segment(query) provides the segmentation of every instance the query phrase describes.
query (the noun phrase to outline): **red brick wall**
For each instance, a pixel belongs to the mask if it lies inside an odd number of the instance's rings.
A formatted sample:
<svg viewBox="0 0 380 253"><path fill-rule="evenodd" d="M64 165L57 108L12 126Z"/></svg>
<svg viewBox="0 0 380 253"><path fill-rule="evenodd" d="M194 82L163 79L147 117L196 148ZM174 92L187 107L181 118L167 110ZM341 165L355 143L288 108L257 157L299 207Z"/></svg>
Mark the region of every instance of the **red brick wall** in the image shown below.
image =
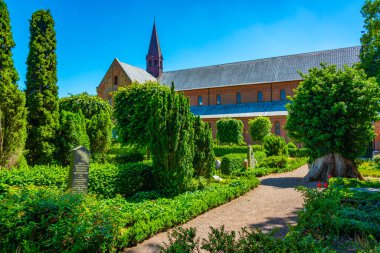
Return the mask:
<svg viewBox="0 0 380 253"><path fill-rule="evenodd" d="M375 134L376 134L374 142L375 142L375 150L380 151L380 121L376 121L378 122L375 122Z"/></svg>
<svg viewBox="0 0 380 253"><path fill-rule="evenodd" d="M263 101L273 101L280 100L280 93L281 89L284 89L286 93L286 96L290 96L294 95L294 90L298 85L300 81L291 81L287 82L271 83L233 86L216 88L202 89L182 91L186 96L190 98L190 104L194 106L198 105L198 96L202 96L202 105L216 105L216 98L219 93L221 96L221 104L236 104L236 94L238 91L241 95L241 102L244 103L257 102L257 95L260 90L263 95Z"/></svg>

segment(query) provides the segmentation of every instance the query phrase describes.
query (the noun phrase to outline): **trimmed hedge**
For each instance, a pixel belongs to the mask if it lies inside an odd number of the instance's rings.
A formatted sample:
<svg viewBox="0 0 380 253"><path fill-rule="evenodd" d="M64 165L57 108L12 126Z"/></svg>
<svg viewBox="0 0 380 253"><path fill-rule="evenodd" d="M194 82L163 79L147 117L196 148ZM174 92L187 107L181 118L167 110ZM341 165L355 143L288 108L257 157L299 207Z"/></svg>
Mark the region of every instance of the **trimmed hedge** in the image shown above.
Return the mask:
<svg viewBox="0 0 380 253"><path fill-rule="evenodd" d="M214 146L214 152L216 157L222 157L228 154L247 154L248 150L248 147L246 146L239 146L235 145L233 146Z"/></svg>
<svg viewBox="0 0 380 253"><path fill-rule="evenodd" d="M153 189L152 166L150 162L146 162L142 163L112 164L90 164L89 183L89 192L95 194L101 195L104 197L113 197L117 194L120 194L124 196L131 196L139 191L148 191ZM22 187L30 185L41 186L45 186L57 188L62 191L66 189L68 176L68 167L54 166L35 166L9 170L0 170L0 184L11 186L20 186Z"/></svg>
<svg viewBox="0 0 380 253"><path fill-rule="evenodd" d="M271 167L260 167L262 166L253 169L252 174L256 176L257 177L259 177L274 173L282 173L292 171L298 168L307 163L308 159L309 158L288 158L287 166L285 168Z"/></svg>
<svg viewBox="0 0 380 253"><path fill-rule="evenodd" d="M263 151L258 151L254 152L254 157L256 160L259 165L261 161L267 157L265 152Z"/></svg>
<svg viewBox="0 0 380 253"><path fill-rule="evenodd" d="M278 168L285 168L287 165L288 161L288 157L284 156L271 156L263 159L259 165L261 167Z"/></svg>
<svg viewBox="0 0 380 253"><path fill-rule="evenodd" d="M244 163L243 165L244 160L246 157L246 155L240 154L228 154L223 157L220 168L222 173L226 175L232 175L230 174L237 171L241 171L244 167Z"/></svg>
<svg viewBox="0 0 380 253"><path fill-rule="evenodd" d="M204 189L178 195L170 199L162 198L151 201L147 200L137 203L131 203L119 196L113 199L101 200L90 194L85 196L79 194L65 193L59 190L31 187L19 189L10 188L6 194L0 196L0 215L1 219L0 226L1 235L0 240L0 248L12 253L16 248L20 251L41 252L113 252L128 246L132 246L163 230L183 223L210 209L227 202L241 195L258 186L259 182L255 176L244 176L237 179L226 179L223 184L219 183L214 183Z"/></svg>

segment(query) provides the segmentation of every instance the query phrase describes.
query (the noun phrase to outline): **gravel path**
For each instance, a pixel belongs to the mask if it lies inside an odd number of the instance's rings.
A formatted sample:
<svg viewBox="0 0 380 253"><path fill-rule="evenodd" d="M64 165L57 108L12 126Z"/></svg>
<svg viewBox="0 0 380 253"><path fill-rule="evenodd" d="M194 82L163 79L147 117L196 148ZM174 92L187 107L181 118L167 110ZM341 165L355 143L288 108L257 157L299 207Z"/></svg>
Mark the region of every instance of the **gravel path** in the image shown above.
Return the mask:
<svg viewBox="0 0 380 253"><path fill-rule="evenodd" d="M261 182L259 186L242 196L230 202L215 208L197 217L183 225L183 227L196 227L197 231L197 237L203 238L207 238L210 226L214 227L218 227L224 223L226 230L232 230L239 231L241 227L258 227L265 231L271 230L276 227L280 229L278 235L285 235L287 231L287 224L294 224L296 221L296 211L302 207L303 201L301 194L295 190L295 187L304 183L302 181L308 170L306 164L295 171L279 174L273 174L260 178ZM135 253L144 253L159 252L157 245L167 241L167 232L163 232L158 234L151 238L132 248L125 249L124 252Z"/></svg>

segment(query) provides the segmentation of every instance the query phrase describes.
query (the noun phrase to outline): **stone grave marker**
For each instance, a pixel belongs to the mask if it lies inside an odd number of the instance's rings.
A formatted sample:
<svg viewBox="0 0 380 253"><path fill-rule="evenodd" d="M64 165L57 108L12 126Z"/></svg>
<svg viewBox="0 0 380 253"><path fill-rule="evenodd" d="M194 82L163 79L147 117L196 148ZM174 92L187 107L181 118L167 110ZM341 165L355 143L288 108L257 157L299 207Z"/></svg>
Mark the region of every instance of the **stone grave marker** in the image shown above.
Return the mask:
<svg viewBox="0 0 380 253"><path fill-rule="evenodd" d="M247 155L248 165L249 167L254 168L255 168L256 164L257 163L255 158L254 157L254 153L251 145L248 145Z"/></svg>
<svg viewBox="0 0 380 253"><path fill-rule="evenodd" d="M70 168L69 172L68 189L76 193L83 193L87 194L88 190L89 164L90 153L85 147L79 146L71 151L72 151Z"/></svg>

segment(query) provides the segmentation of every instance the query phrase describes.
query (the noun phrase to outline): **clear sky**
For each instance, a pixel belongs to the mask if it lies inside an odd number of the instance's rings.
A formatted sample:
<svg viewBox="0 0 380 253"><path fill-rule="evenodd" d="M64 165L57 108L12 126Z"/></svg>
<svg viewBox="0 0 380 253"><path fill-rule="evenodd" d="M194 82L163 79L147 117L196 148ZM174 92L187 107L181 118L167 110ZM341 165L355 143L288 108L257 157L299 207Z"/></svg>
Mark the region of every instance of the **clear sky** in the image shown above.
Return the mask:
<svg viewBox="0 0 380 253"><path fill-rule="evenodd" d="M157 29L164 58L164 71L283 55L359 45L363 22L360 10L365 0L224 0L194 0L188 1L158 0L26 0L5 0L10 12L12 29L16 46L13 52L17 70L20 75L19 86L24 89L29 38L29 20L33 12L39 9L50 9L56 22L57 41L59 97L86 91L96 95L96 89L114 58L145 69L145 58L148 48L154 16L156 17Z"/></svg>

